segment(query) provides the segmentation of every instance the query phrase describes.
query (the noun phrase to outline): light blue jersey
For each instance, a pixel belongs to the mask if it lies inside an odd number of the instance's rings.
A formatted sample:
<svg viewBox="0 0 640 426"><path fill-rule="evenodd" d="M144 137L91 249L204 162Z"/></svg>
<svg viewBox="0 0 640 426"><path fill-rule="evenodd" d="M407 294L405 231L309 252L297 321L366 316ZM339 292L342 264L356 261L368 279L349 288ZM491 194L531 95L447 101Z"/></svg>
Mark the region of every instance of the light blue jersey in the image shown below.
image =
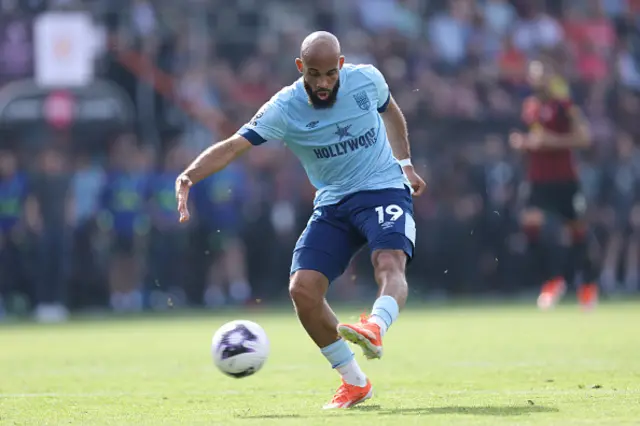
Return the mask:
<svg viewBox="0 0 640 426"><path fill-rule="evenodd" d="M292 85L282 89L267 102L250 121L237 132L256 146L270 140L282 140L300 160L311 182L317 190L314 205L318 207L337 203L347 195L362 191L410 187L400 165L394 157L387 136L386 128L380 114L386 110L390 99L389 88L383 76L374 66L345 64L340 72L340 86L335 104L331 108L317 109L311 105L301 78Z"/></svg>

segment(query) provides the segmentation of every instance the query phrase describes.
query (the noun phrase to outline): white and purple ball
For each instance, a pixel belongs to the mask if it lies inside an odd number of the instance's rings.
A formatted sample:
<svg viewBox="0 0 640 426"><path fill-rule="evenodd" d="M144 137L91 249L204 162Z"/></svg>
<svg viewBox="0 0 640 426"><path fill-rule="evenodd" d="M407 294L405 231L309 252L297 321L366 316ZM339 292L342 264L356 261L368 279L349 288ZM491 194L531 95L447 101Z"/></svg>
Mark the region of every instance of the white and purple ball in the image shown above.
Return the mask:
<svg viewBox="0 0 640 426"><path fill-rule="evenodd" d="M225 324L217 330L212 339L212 354L215 365L225 374L235 378L242 378L252 375L261 369L269 355L270 345L266 334L263 328L255 322L244 320L235 320Z"/></svg>

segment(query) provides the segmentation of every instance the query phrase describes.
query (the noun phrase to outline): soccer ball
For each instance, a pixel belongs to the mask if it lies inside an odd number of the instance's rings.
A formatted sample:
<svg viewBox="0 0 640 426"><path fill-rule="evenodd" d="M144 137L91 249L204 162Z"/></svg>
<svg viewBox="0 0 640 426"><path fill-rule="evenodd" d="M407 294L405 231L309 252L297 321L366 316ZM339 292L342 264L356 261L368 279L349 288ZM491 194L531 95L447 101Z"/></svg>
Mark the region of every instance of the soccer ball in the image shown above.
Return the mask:
<svg viewBox="0 0 640 426"><path fill-rule="evenodd" d="M263 327L253 322L245 320L237 320L226 323L215 332L212 341L212 354L215 366L225 374L235 378L242 378L252 375L262 368L269 354L269 342Z"/></svg>

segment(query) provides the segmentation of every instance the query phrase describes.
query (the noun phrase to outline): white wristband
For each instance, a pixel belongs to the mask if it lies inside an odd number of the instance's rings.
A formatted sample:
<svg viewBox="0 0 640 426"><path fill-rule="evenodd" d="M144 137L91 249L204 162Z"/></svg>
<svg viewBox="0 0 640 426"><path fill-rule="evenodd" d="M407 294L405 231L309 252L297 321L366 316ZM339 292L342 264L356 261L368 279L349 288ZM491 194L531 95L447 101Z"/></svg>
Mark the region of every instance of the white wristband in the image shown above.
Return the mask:
<svg viewBox="0 0 640 426"><path fill-rule="evenodd" d="M410 158L406 158L408 159L399 160L399 163L401 167L412 166L411 160Z"/></svg>

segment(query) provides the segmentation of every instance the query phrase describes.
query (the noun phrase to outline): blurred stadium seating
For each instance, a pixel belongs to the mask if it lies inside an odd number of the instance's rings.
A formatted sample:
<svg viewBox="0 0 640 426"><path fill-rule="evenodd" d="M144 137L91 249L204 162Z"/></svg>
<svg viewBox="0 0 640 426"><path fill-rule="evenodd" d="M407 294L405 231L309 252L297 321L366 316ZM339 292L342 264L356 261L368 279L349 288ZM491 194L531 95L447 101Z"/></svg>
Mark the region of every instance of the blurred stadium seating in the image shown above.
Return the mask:
<svg viewBox="0 0 640 426"><path fill-rule="evenodd" d="M558 96L570 96L584 109L596 140L592 149L581 156L581 172L591 220L599 238L591 253L603 270L602 283L607 292L637 292L639 267L640 99L640 2L636 0L428 0L191 0L178 2L166 0L0 1L0 225L0 293L7 309L19 312L62 304L70 308L111 307L119 310L158 309L188 305L268 302L285 298L291 250L311 211L312 190L295 158L277 141L250 152L240 163L200 186L194 197L197 219L187 228L178 225L173 212L173 179L186 161L211 142L226 137L247 120L275 91L299 77L293 63L301 40L310 30L326 29L340 36L347 62L373 63L382 70L408 119L414 162L430 184L429 194L416 200L419 260L408 270L414 297L515 294L538 287L528 270L524 241L515 221L523 196L521 161L506 145L507 131L520 127L519 106L527 92L523 74L529 58L552 57L565 76L557 82ZM34 30L39 15L54 11L57 17L91 16L95 27L48 44ZM373 290L367 255L362 255L333 290L350 300ZM46 60L68 64L56 78L79 79L77 86L44 85L53 66L37 69ZM92 69L88 83L75 67ZM111 173L117 165L130 171L125 177ZM20 178L11 177L14 159Z"/></svg>

